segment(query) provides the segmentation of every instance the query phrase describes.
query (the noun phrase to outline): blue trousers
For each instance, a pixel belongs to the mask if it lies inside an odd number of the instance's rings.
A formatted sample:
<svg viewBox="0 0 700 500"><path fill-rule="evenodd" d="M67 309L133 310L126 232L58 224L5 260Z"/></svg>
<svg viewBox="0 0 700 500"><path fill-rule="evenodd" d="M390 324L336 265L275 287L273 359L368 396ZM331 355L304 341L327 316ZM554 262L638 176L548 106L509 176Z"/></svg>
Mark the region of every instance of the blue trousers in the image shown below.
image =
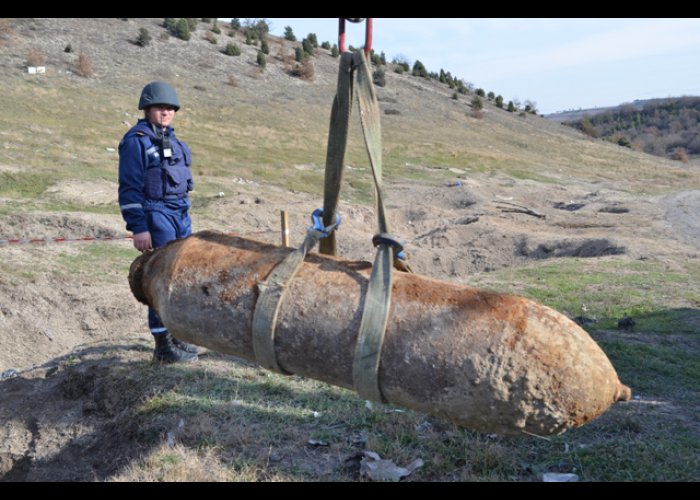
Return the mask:
<svg viewBox="0 0 700 500"><path fill-rule="evenodd" d="M159 248L176 239L183 238L191 234L191 219L189 213L190 203L187 198L175 200L146 200L144 207L147 218L147 222L151 236L153 248ZM167 329L163 324L156 311L148 307L148 322L150 331L154 335L161 335L167 333Z"/></svg>

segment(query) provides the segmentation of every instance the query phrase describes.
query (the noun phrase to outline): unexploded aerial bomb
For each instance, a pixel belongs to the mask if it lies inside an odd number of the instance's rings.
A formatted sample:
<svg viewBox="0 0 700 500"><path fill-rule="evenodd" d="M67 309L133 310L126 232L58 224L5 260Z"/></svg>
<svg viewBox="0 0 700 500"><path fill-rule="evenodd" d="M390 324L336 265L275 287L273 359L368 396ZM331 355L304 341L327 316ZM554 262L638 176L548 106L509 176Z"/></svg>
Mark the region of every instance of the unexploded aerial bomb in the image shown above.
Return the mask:
<svg viewBox="0 0 700 500"><path fill-rule="evenodd" d="M392 298L377 378L384 398L389 403L433 414L462 426L485 432L512 434L524 432L540 435L558 434L594 419L616 402L630 400L631 390L621 383L607 356L587 333L566 316L529 299L487 291L418 275L396 272L393 279ZM135 298L155 308L173 335L186 341L254 361L252 325L259 285L292 249L210 231L203 231L136 258L128 276ZM276 318L275 353L279 366L285 371L353 390L353 360L371 264L310 253L290 282Z"/></svg>

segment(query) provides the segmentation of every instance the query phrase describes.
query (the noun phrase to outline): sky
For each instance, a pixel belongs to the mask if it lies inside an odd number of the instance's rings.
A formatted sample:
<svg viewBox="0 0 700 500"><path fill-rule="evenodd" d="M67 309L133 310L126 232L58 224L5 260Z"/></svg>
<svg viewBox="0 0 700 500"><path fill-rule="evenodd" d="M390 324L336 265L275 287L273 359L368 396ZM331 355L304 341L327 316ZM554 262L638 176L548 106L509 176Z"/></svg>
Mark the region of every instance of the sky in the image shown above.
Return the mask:
<svg viewBox="0 0 700 500"><path fill-rule="evenodd" d="M453 76L504 97L505 102L517 98L522 104L527 100L534 102L539 113L547 114L559 111L618 105L632 100L700 94L700 19L545 19L373 18L373 48L378 52L384 52L388 61L401 55L412 64L419 59L430 72L449 71ZM282 36L286 26L291 26L298 40L314 32L319 42L337 43L338 18L267 18L273 35ZM364 44L365 22L357 24L346 22L346 44L358 47Z"/></svg>

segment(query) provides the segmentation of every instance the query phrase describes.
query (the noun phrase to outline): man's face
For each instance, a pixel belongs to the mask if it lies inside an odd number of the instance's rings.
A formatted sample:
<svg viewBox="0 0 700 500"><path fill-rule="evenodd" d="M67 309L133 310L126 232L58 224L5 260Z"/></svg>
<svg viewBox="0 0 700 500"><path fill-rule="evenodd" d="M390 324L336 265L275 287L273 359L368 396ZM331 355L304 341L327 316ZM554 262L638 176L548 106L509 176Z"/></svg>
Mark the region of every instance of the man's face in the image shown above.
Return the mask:
<svg viewBox="0 0 700 500"><path fill-rule="evenodd" d="M166 127L170 125L175 115L175 109L173 106L165 105L154 105L147 109L147 118L149 122L160 127Z"/></svg>

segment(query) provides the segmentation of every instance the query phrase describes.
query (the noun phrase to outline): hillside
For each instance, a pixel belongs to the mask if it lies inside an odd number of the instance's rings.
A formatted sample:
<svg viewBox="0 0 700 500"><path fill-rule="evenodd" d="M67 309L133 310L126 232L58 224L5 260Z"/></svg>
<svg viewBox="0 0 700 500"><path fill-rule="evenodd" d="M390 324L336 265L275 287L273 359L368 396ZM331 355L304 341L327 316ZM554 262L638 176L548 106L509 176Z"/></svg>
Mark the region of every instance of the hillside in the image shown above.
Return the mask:
<svg viewBox="0 0 700 500"><path fill-rule="evenodd" d="M270 56L263 72L256 63L257 49L224 28L215 45L206 39L211 25L200 23L189 42L163 36L162 19L12 19L0 24L0 240L113 235L117 240L44 244L0 244L0 479L21 481L62 480L348 481L358 479L358 452L369 448L404 465L421 456L426 465L404 480L431 481L539 481L544 472L575 472L584 480L697 480L700 457L700 378L698 330L700 323L700 171L695 167L588 137L575 130L536 116L504 112L485 99L481 118L472 113L470 95L452 99L453 91L437 81L386 71L386 87L376 88L382 113L385 200L392 231L406 241L410 264L419 274L533 298L573 317L584 316L584 326L605 351L636 397L582 428L553 438L486 436L416 412L366 403L351 392L297 376L283 377L236 358L209 351L193 366L154 367L144 308L132 296L125 276L136 253L126 235L116 202L118 141L140 115L136 104L144 83L164 78L177 88L182 105L173 125L193 151L195 182L192 214L195 230L212 229L278 243L280 209L289 211L292 246L301 244L311 211L321 205L328 124L339 62L321 48L313 58L314 77L307 81L288 74L288 60L296 44L270 36ZM344 219L338 238L340 256L372 261L375 226L371 180L355 107L340 209ZM27 74L29 52L43 56L46 73ZM141 28L147 28L153 40L146 48L134 44ZM232 40L241 48L241 56L227 56L220 51ZM91 77L78 75L80 53L91 64ZM616 326L625 316L637 323L629 332Z"/></svg>
<svg viewBox="0 0 700 500"><path fill-rule="evenodd" d="M599 108L590 112L582 111L574 115L566 113L547 117L551 119L558 118L560 122L578 129L592 137L597 137L650 154L686 162L700 157L700 97L683 97L640 101L611 108Z"/></svg>

